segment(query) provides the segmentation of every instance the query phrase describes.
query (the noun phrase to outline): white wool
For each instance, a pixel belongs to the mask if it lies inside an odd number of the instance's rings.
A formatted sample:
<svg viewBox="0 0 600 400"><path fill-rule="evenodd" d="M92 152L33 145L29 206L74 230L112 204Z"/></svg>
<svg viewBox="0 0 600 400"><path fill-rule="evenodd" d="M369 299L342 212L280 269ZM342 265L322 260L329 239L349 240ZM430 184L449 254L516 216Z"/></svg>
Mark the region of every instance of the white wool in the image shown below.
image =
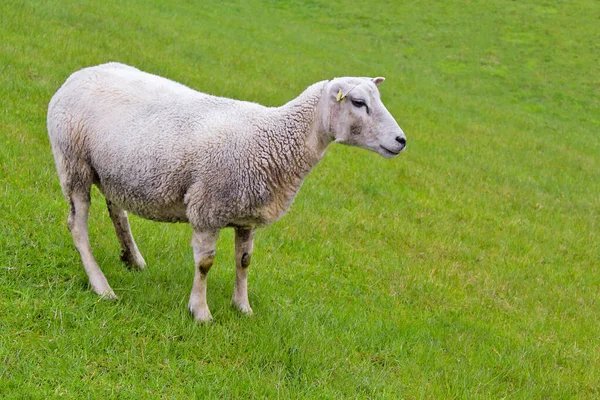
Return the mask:
<svg viewBox="0 0 600 400"><path fill-rule="evenodd" d="M217 97L202 93L170 80L116 62L80 70L73 74L51 99L48 111L48 131L63 192L72 205L70 226L87 224L87 206L91 185L96 184L117 216L113 220L125 253L137 253L127 235L129 228L124 210L155 221L189 222L197 233L216 232L226 226L252 230L275 221L287 211L306 176L324 155L327 145L333 141L366 148L387 157L395 156L406 147L404 134L381 102L377 86L383 78L338 78L313 84L295 99L280 107L270 108L254 103ZM73 234L85 266L87 262L82 249L87 240L87 229L84 239ZM77 207L85 208L86 216L78 222ZM133 254L131 262L144 264L140 254ZM121 234L116 221L125 219ZM105 292L105 288L98 288L92 283L96 291Z"/></svg>

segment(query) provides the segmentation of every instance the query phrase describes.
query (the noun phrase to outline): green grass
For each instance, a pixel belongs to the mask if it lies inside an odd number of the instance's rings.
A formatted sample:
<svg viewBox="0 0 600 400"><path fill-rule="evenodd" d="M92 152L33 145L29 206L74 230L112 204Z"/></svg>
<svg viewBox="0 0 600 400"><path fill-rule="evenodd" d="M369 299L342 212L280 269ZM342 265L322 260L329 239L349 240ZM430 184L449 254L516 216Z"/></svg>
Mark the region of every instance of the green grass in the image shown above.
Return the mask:
<svg viewBox="0 0 600 400"><path fill-rule="evenodd" d="M298 1L193 2L187 1L4 1L0 5L0 392L2 398L365 398L561 398L600 398L600 302L600 5L594 0L571 2L529 1L364 2ZM208 299L215 322L209 325L195 324L186 309L193 273L189 226L152 223L132 216L132 228L149 267L143 274L129 271L119 262L119 247L101 197L95 190L90 224L93 251L121 301L101 302L93 295L66 226L67 205L62 197L45 128L46 107L51 96L73 70L108 61L120 61L174 79L208 93L274 105L284 104L313 82L342 75L387 76L381 89L384 102L406 132L410 146L393 162L362 150L334 145L306 181L288 216L257 234L249 287L255 317L245 318L229 306L234 277L233 232L225 231L218 244L217 260L209 279Z"/></svg>

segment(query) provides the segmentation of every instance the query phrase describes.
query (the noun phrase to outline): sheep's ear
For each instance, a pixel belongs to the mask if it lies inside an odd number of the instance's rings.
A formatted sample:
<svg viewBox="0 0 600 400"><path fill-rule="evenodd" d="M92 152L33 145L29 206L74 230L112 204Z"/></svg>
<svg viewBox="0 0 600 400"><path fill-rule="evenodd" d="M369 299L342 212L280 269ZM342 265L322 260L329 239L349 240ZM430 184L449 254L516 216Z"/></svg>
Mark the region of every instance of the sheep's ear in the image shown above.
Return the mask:
<svg viewBox="0 0 600 400"><path fill-rule="evenodd" d="M385 78L383 77L377 77L372 79L373 83L378 86L379 85L385 81Z"/></svg>

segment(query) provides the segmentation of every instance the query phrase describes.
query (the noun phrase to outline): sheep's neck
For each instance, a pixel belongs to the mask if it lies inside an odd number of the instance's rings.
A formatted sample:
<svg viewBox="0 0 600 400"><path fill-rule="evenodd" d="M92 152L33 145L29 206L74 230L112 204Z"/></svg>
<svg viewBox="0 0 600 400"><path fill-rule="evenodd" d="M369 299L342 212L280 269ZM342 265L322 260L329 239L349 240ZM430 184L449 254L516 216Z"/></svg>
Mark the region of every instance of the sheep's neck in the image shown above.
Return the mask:
<svg viewBox="0 0 600 400"><path fill-rule="evenodd" d="M300 188L305 177L322 158L329 142L321 132L319 119L317 113L317 106L319 102L324 82L320 82L310 87L298 97L282 107L273 110L275 116L273 128L264 130L266 136L265 141L268 145L270 171L269 178L269 185L271 189L271 200L263 211L266 220L275 220L282 216L289 207Z"/></svg>

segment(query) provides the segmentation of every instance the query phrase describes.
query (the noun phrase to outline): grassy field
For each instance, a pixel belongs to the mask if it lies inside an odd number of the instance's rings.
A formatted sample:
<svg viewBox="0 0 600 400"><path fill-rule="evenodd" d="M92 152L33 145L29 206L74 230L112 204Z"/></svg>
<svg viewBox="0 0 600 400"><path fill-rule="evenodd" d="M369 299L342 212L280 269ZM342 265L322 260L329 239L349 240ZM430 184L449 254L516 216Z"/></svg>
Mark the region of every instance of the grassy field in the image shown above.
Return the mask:
<svg viewBox="0 0 600 400"><path fill-rule="evenodd" d="M3 0L0 11L0 398L373 398L556 399L600 397L600 6L596 0L562 2L536 1L357 2L353 1L97 1ZM229 306L234 276L233 233L225 230L218 244L219 253L209 279L208 299L215 321L208 325L196 325L186 309L193 273L189 225L160 224L132 217L132 228L149 267L143 274L129 271L119 262L119 246L100 194L94 190L90 235L95 255L120 300L106 303L93 295L66 226L68 207L61 194L44 123L49 98L75 69L108 61L121 61L210 93L273 105L284 104L313 82L342 75L385 76L381 97L408 136L408 150L392 162L362 150L334 145L306 181L287 217L257 234L249 287L255 317L245 318Z"/></svg>

